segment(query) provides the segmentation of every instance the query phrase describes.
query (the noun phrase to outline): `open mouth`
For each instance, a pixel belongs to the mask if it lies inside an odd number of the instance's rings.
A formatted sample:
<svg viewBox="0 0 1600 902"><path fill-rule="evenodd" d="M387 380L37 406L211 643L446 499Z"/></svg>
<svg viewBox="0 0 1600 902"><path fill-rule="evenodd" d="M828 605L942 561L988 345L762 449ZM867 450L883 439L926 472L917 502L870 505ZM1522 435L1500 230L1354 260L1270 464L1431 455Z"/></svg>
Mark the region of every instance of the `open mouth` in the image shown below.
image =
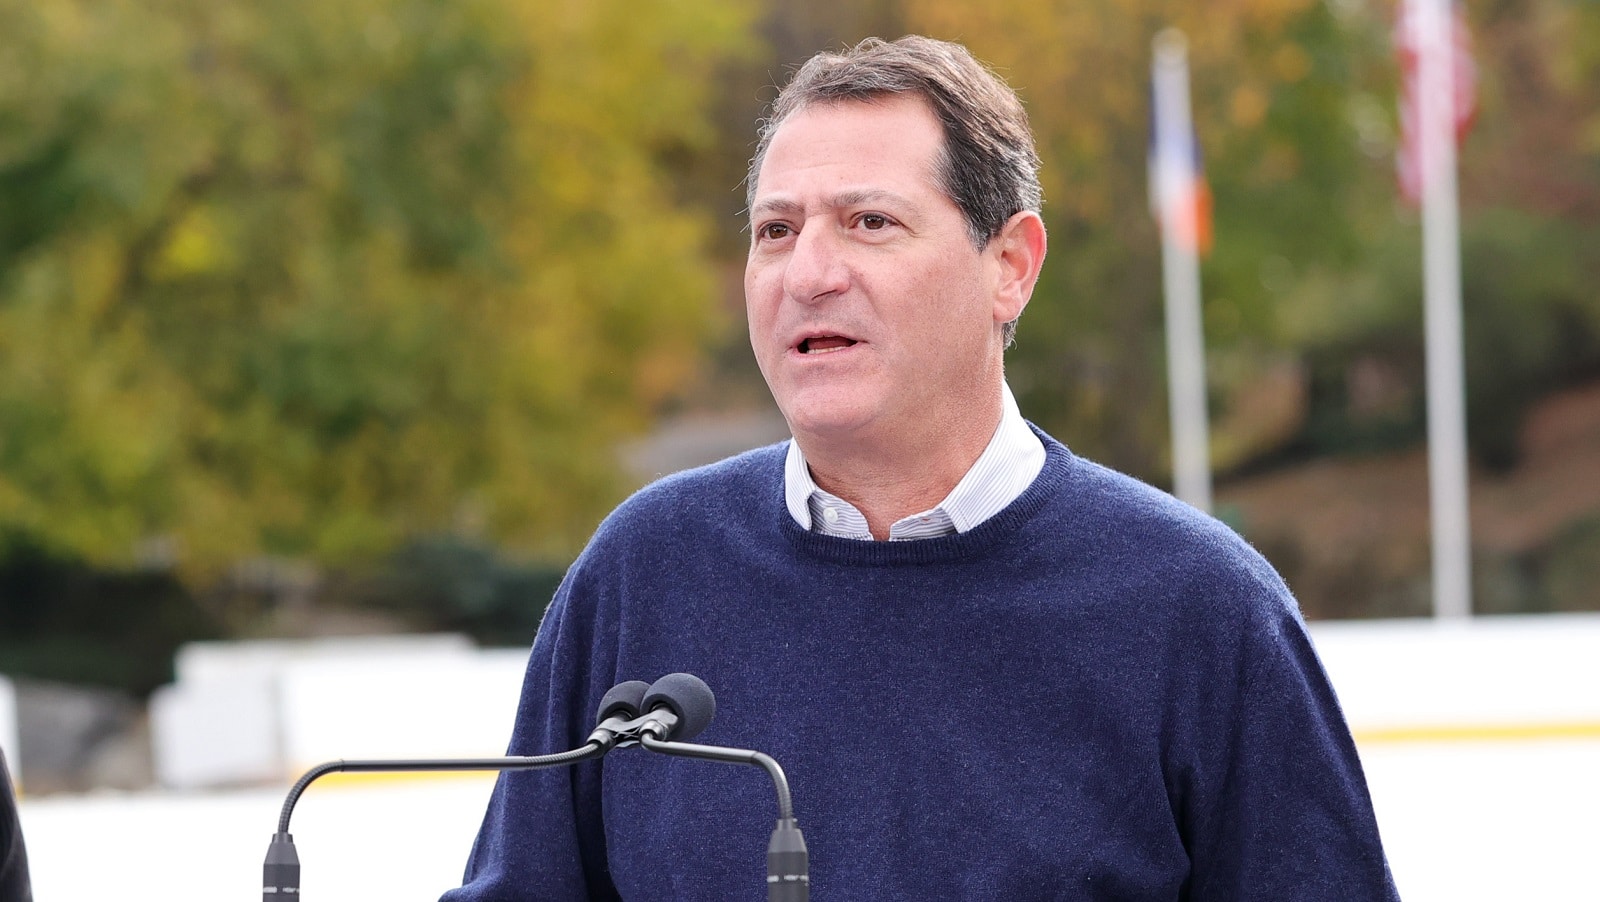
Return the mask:
<svg viewBox="0 0 1600 902"><path fill-rule="evenodd" d="M824 354L844 349L856 345L857 341L840 336L816 336L803 339L796 348L803 354Z"/></svg>

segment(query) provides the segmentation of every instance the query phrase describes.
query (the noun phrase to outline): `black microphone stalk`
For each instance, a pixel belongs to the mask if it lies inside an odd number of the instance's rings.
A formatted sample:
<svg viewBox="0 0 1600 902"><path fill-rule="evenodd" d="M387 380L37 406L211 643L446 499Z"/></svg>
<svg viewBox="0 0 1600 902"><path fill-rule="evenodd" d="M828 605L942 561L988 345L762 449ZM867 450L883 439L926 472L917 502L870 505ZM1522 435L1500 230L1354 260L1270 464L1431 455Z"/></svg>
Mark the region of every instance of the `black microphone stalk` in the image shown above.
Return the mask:
<svg viewBox="0 0 1600 902"><path fill-rule="evenodd" d="M715 710L714 695L705 683L691 674L679 673L666 675L651 686L642 703L645 713L640 720L668 715L662 719L646 723L638 732L638 743L648 750L664 754L714 761L758 766L766 770L774 785L777 795L779 818L769 842L768 855L768 902L809 902L809 858L804 839L794 818L788 781L780 765L772 757L757 751L694 744L683 741L700 732L711 720Z"/></svg>
<svg viewBox="0 0 1600 902"><path fill-rule="evenodd" d="M578 749L544 756L512 756L495 758L445 759L341 760L323 763L307 771L289 791L280 814L277 833L271 839L263 867L263 902L292 902L300 897L300 863L288 827L293 810L300 796L313 781L328 774L338 772L424 772L540 769L567 765L602 756L610 746L592 740Z"/></svg>
<svg viewBox="0 0 1600 902"><path fill-rule="evenodd" d="M804 838L793 815L790 791L785 774L776 760L761 752L664 740L647 733L639 738L640 745L648 750L670 755L714 761L758 766L766 770L774 785L777 795L779 818L768 843L768 902L809 902L809 860Z"/></svg>
<svg viewBox="0 0 1600 902"><path fill-rule="evenodd" d="M690 673L669 674L648 686L638 680L620 684L605 694L596 717L598 725L582 748L544 756L456 759L338 760L321 764L304 773L287 795L263 865L263 902L297 902L300 891L300 863L288 827L295 804L312 781L334 772L419 772L541 769L598 758L613 748L637 744L657 753L698 759L759 766L768 772L777 793L779 817L768 847L768 902L809 902L809 859L805 843L794 817L787 778L775 759L760 752L684 742L706 728L715 714L715 699L708 685Z"/></svg>
<svg viewBox="0 0 1600 902"><path fill-rule="evenodd" d="M772 780L777 794L779 817L769 842L768 855L768 902L809 902L809 860L804 838L793 815L790 791L786 776L777 761L766 754L756 751L661 740L649 734L640 737L640 745L648 750L670 755L729 763L753 765L765 769Z"/></svg>

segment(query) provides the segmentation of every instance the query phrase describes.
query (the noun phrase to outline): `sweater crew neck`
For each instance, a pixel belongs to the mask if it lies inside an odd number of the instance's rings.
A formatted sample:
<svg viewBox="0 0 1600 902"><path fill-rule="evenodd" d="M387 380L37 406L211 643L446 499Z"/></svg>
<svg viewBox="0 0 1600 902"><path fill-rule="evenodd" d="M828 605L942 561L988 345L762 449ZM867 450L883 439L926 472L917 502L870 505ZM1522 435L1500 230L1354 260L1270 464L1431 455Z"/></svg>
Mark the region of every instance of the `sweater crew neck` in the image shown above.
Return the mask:
<svg viewBox="0 0 1600 902"><path fill-rule="evenodd" d="M996 546L1025 533L1025 526L1066 483L1077 460L1065 446L1029 423L1029 427L1045 446L1046 460L1040 473L1018 497L999 512L967 532L930 538L900 541L869 541L831 536L802 529L785 507L781 469L783 458L778 456L780 471L772 480L769 499L784 538L801 554L826 562L859 566L914 566L959 561L988 553Z"/></svg>

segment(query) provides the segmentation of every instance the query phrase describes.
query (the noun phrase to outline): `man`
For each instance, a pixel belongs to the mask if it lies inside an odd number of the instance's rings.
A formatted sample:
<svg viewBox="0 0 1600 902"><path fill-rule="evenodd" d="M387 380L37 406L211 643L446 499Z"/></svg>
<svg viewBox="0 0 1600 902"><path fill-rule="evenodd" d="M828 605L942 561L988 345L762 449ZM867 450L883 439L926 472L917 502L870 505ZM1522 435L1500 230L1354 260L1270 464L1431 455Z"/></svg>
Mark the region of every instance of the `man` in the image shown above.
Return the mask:
<svg viewBox="0 0 1600 902"><path fill-rule="evenodd" d="M568 574L534 642L511 752L541 754L582 744L601 694L619 681L692 671L716 689L719 714L701 741L767 751L786 768L812 857L811 880L817 899L1373 900L1395 898L1355 749L1291 597L1269 565L1222 525L1146 486L1080 458L1022 419L1003 380L1002 355L1046 257L1036 156L1022 107L1010 90L959 47L917 37L814 57L783 91L762 131L749 182L751 241L745 282L752 349L795 439L650 485L609 516ZM497 786L456 900L755 899L764 891L764 846L776 812L761 772L625 750L570 770L505 774Z"/></svg>

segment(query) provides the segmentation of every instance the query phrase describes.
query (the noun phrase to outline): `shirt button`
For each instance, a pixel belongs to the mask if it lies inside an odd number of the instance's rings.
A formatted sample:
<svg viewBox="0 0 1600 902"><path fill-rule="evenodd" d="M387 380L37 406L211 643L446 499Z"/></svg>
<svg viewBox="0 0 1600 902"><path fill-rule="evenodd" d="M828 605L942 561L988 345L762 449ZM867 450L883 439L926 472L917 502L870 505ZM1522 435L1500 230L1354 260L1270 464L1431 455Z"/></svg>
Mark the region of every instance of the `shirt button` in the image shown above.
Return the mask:
<svg viewBox="0 0 1600 902"><path fill-rule="evenodd" d="M840 516L837 510L831 507L826 507L823 511L823 518L830 524L836 524Z"/></svg>

